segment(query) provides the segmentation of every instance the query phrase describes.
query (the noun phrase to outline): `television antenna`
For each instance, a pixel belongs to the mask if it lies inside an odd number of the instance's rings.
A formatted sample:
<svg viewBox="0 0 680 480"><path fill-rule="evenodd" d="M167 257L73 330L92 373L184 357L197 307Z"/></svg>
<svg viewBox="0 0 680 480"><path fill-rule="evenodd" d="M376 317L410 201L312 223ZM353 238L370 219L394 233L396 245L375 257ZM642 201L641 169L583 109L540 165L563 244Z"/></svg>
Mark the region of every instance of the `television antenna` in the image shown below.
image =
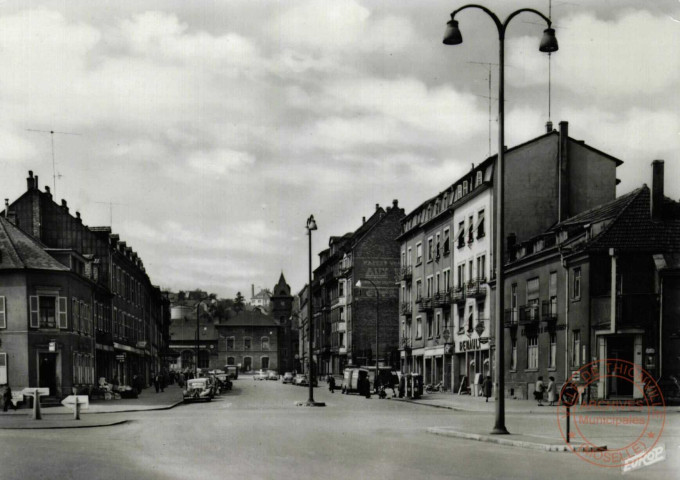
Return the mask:
<svg viewBox="0 0 680 480"><path fill-rule="evenodd" d="M51 141L51 150L53 173L53 194L56 198L57 189L56 188L56 181L57 177L61 178L63 176L61 174L57 174L56 169L55 155L54 146L54 134L64 135L68 135L81 136L82 134L70 132L65 132L50 130L50 131L34 129L25 129L28 131L39 133L49 133Z"/></svg>
<svg viewBox="0 0 680 480"><path fill-rule="evenodd" d="M123 203L117 203L109 201L110 202L102 202L98 201L93 203L107 205L109 206L110 221L110 225L109 225L112 229L113 223L113 206L125 206L129 204Z"/></svg>
<svg viewBox="0 0 680 480"><path fill-rule="evenodd" d="M488 83L488 96L476 95L488 99L488 118L489 116L488 125L488 156L491 157L491 133L493 120L492 113L492 102L498 99L492 96L492 66L498 66L498 64L485 62L468 61L467 63L481 65L485 65L488 69L488 73L487 77Z"/></svg>

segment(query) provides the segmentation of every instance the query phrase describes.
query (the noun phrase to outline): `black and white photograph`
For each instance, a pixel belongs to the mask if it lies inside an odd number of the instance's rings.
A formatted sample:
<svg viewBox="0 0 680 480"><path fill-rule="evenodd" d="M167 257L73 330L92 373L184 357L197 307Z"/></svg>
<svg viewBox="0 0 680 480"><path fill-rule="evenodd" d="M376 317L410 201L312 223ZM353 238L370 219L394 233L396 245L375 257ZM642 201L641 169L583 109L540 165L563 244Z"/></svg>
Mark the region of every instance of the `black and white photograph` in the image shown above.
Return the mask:
<svg viewBox="0 0 680 480"><path fill-rule="evenodd" d="M2 0L0 9L0 480L360 479L680 479L680 0L484 0L480 3L450 0Z"/></svg>

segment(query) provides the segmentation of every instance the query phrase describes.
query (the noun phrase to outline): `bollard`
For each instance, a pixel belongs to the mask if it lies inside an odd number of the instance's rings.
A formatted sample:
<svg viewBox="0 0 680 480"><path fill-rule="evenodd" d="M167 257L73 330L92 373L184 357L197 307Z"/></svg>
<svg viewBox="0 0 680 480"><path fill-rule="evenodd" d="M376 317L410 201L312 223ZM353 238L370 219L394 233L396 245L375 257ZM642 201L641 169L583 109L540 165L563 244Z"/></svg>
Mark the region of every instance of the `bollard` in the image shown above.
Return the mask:
<svg viewBox="0 0 680 480"><path fill-rule="evenodd" d="M75 398L74 411L74 420L80 420L80 405L78 401L78 397L76 394Z"/></svg>
<svg viewBox="0 0 680 480"><path fill-rule="evenodd" d="M40 406L40 394L37 388L34 392L33 401L33 407L32 418L35 420L40 420L42 419L41 415Z"/></svg>

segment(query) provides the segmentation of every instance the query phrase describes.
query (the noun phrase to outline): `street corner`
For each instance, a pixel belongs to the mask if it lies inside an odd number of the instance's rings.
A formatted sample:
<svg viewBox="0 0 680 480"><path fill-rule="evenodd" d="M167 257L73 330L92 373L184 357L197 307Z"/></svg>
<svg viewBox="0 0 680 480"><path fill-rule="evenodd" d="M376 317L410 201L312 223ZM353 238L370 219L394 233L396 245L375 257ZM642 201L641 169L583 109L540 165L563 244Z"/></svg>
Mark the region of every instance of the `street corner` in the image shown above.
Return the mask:
<svg viewBox="0 0 680 480"><path fill-rule="evenodd" d="M108 420L98 416L82 416L80 420L76 420L71 417L62 414L44 415L42 419L38 420L34 420L30 414L21 414L17 413L10 415L4 415L0 417L0 430L29 430L52 429L71 429L86 428L109 427L117 426L129 423L127 419Z"/></svg>
<svg viewBox="0 0 680 480"><path fill-rule="evenodd" d="M515 434L507 435L494 435L478 432L467 432L452 428L442 427L431 427L426 430L428 433L445 437L456 438L470 440L520 448L550 452L567 452L571 450L558 439L552 439L545 437L538 437L530 435Z"/></svg>

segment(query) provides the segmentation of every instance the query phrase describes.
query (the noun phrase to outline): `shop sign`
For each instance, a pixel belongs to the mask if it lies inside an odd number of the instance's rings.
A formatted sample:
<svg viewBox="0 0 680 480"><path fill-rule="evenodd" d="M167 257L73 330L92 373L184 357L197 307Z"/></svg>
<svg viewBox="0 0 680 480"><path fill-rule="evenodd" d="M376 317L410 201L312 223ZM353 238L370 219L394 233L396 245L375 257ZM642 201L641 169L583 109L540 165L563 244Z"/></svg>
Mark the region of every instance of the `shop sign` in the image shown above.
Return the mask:
<svg viewBox="0 0 680 480"><path fill-rule="evenodd" d="M124 353L122 354L117 354L116 356L116 360L120 362L125 362L126 358L126 354Z"/></svg>
<svg viewBox="0 0 680 480"><path fill-rule="evenodd" d="M49 352L56 352L56 341L50 341L49 344Z"/></svg>
<svg viewBox="0 0 680 480"><path fill-rule="evenodd" d="M479 350L480 348L480 339L478 338L474 338L476 339L471 339L459 341L459 349L457 349L461 352L464 352L474 350Z"/></svg>

